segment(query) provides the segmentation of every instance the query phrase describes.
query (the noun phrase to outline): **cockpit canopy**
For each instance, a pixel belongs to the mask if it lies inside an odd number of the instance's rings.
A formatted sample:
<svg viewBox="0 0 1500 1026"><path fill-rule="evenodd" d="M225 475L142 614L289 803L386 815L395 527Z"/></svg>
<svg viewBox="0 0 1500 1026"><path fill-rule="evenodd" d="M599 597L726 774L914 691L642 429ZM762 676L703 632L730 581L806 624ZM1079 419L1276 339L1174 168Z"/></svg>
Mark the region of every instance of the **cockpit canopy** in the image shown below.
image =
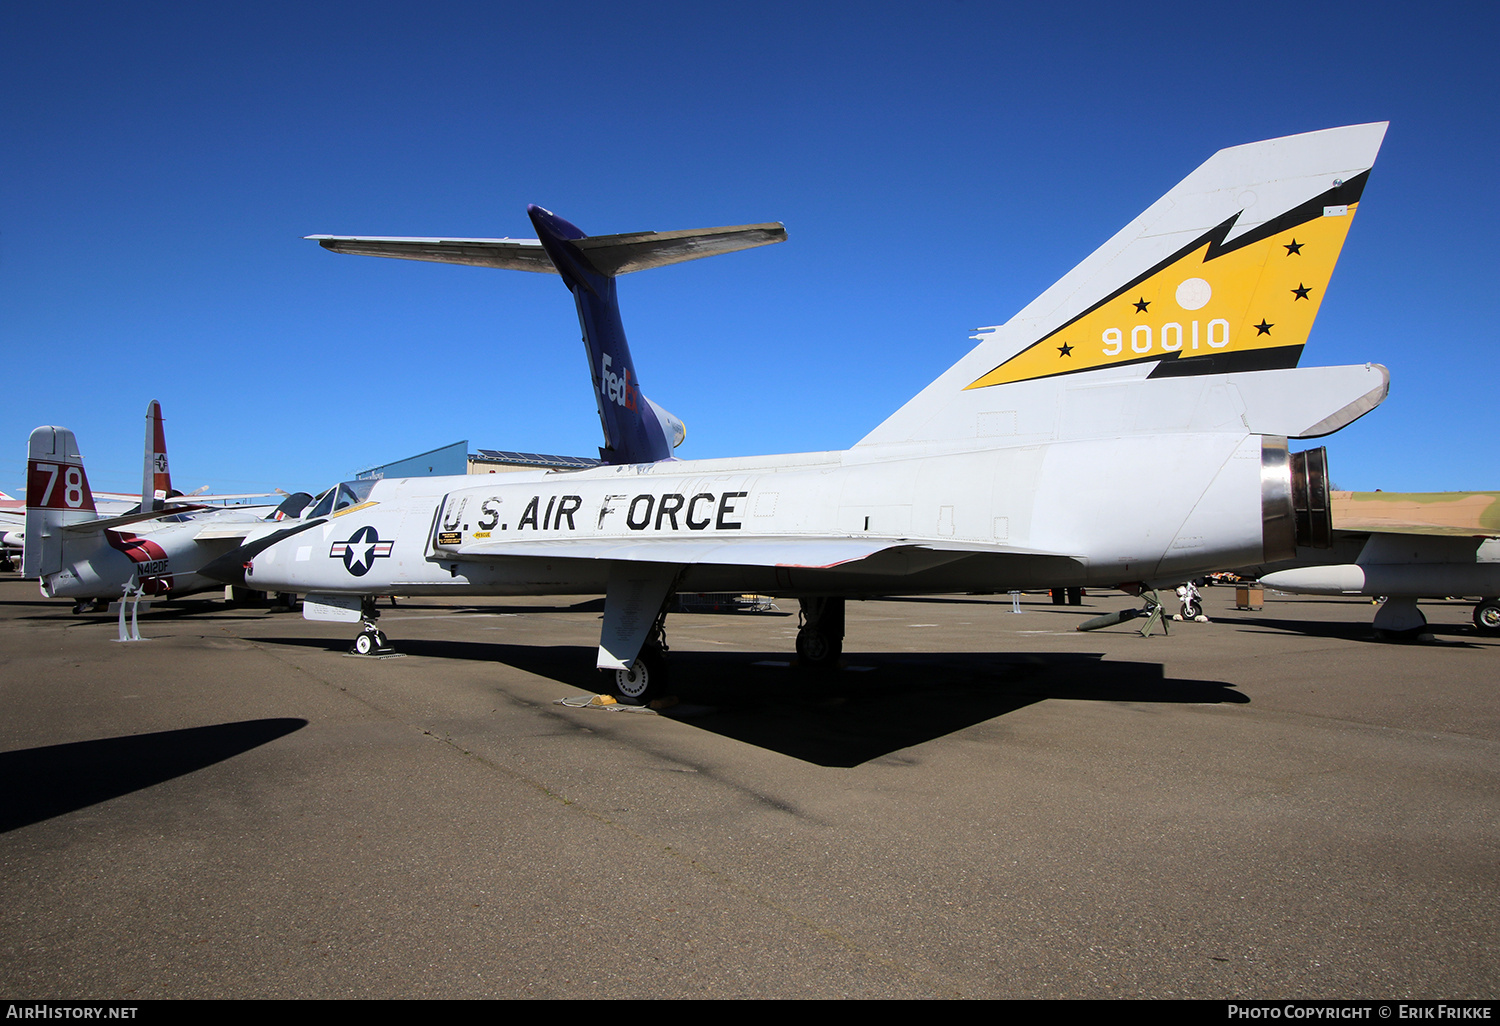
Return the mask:
<svg viewBox="0 0 1500 1026"><path fill-rule="evenodd" d="M379 479L372 478L343 482L329 489L317 497L310 511L303 514L303 519L311 519L328 516L342 510L365 502Z"/></svg>

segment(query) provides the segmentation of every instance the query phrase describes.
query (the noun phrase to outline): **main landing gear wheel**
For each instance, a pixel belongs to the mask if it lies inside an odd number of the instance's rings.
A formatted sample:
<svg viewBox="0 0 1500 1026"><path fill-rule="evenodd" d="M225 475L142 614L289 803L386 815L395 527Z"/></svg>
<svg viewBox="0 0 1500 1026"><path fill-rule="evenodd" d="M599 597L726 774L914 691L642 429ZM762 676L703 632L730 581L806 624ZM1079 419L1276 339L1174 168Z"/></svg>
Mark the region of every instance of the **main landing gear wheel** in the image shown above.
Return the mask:
<svg viewBox="0 0 1500 1026"><path fill-rule="evenodd" d="M842 653L842 638L810 627L805 627L798 631L796 639L796 652L802 661L814 667L828 667L836 664Z"/></svg>
<svg viewBox="0 0 1500 1026"><path fill-rule="evenodd" d="M626 704L645 705L662 694L666 685L667 669L665 654L654 645L648 645L640 651L631 670L615 670L614 691L617 697Z"/></svg>
<svg viewBox="0 0 1500 1026"><path fill-rule="evenodd" d="M1475 606L1473 613L1473 620L1479 632L1487 635L1500 634L1500 598L1485 598Z"/></svg>
<svg viewBox="0 0 1500 1026"><path fill-rule="evenodd" d="M840 596L815 597L801 599L800 627L796 639L796 651L800 661L805 665L820 669L836 668L840 660L845 632L845 599Z"/></svg>

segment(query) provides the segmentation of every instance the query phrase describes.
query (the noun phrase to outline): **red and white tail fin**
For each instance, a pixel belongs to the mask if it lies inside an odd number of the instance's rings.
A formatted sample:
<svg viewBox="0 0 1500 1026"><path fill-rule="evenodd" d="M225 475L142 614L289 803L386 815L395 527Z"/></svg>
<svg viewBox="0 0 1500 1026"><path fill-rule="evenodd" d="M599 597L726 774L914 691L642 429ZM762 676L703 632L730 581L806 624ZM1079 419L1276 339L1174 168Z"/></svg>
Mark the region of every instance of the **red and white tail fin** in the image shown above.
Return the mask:
<svg viewBox="0 0 1500 1026"><path fill-rule="evenodd" d="M31 432L28 450L26 508L26 544L23 572L26 577L39 577L61 570L63 561L62 527L96 519L96 510L74 434L70 429L45 425Z"/></svg>
<svg viewBox="0 0 1500 1026"><path fill-rule="evenodd" d="M159 401L153 400L149 403L146 414L145 449L141 505L141 511L159 511L165 508L165 501L172 493L169 468Z"/></svg>

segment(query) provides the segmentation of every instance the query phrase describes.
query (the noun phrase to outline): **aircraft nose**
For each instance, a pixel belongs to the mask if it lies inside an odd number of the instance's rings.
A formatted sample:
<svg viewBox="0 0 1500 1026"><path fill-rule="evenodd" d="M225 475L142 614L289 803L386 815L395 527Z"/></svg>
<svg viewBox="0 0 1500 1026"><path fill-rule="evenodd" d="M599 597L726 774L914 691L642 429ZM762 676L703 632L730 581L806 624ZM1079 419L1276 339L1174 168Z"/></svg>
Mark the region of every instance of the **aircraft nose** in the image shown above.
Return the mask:
<svg viewBox="0 0 1500 1026"><path fill-rule="evenodd" d="M204 565L198 572L202 575L231 585L245 586L256 557L267 549L281 541L323 524L325 520L321 518L277 531L241 545Z"/></svg>
<svg viewBox="0 0 1500 1026"><path fill-rule="evenodd" d="M233 586L246 586L247 571L253 557L247 559L243 553L244 545L204 564L198 571L200 575Z"/></svg>

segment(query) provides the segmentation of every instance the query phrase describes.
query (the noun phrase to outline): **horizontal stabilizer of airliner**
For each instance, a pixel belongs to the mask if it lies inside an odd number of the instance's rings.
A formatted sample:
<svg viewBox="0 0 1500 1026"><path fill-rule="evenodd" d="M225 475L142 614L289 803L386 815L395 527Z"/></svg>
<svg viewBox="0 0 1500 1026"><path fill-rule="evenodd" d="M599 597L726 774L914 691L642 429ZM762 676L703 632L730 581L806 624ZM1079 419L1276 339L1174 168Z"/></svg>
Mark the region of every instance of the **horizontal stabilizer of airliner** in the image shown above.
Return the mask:
<svg viewBox="0 0 1500 1026"><path fill-rule="evenodd" d="M663 232L643 232L587 237L576 242L598 273L613 276L785 241L785 227L779 223L758 224ZM305 237L333 252L546 273L559 273L538 239L360 237L314 235Z"/></svg>
<svg viewBox="0 0 1500 1026"><path fill-rule="evenodd" d="M540 237L536 239L424 238L312 235L307 237L332 252L559 274L574 297L589 358L589 367L605 441L599 452L603 461L613 464L642 464L669 459L687 434L683 422L644 395L620 319L614 281L617 275L785 241L786 233L780 222L698 229L591 236L544 208L531 204L527 212Z"/></svg>

